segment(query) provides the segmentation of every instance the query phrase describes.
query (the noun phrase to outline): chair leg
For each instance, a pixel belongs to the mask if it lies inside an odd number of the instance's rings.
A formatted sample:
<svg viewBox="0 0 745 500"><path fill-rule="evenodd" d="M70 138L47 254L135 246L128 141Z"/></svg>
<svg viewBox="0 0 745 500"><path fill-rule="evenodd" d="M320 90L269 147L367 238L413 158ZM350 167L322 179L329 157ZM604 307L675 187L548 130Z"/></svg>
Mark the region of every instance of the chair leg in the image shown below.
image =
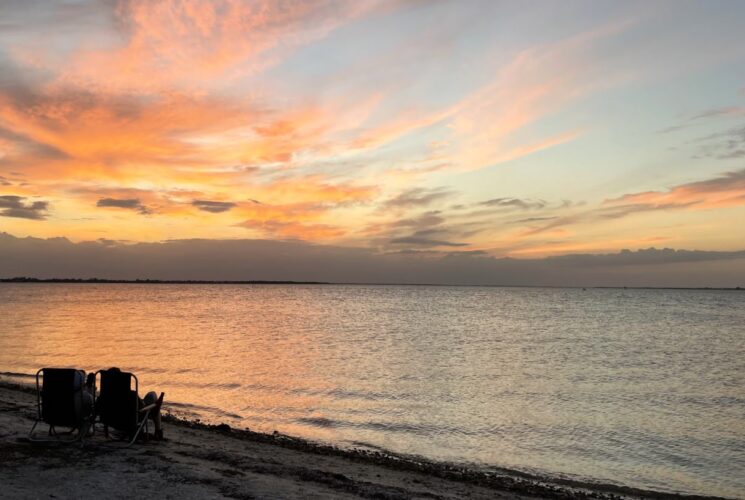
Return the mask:
<svg viewBox="0 0 745 500"><path fill-rule="evenodd" d="M30 431L29 432L28 437L31 441L32 439L33 433L38 424L40 420L37 419L34 423Z"/></svg>
<svg viewBox="0 0 745 500"><path fill-rule="evenodd" d="M148 410L145 414L143 418L143 420L138 427L133 437L129 443L128 442L127 446L131 446L137 439L140 433L147 424L147 421L149 417L150 410Z"/></svg>
<svg viewBox="0 0 745 500"><path fill-rule="evenodd" d="M90 419L84 419L80 426L78 439L80 440L81 448L85 447L85 440L92 427L92 423Z"/></svg>
<svg viewBox="0 0 745 500"><path fill-rule="evenodd" d="M77 436L73 439L62 437L62 435L58 434L55 426L50 425L48 431L48 437L38 437L34 436L34 432L41 420L36 420L34 424L29 432L28 437L29 441L36 442L44 442L51 443L49 442L62 443L71 443L79 440L81 436ZM74 429L70 432L61 433L64 435L70 435L78 429Z"/></svg>

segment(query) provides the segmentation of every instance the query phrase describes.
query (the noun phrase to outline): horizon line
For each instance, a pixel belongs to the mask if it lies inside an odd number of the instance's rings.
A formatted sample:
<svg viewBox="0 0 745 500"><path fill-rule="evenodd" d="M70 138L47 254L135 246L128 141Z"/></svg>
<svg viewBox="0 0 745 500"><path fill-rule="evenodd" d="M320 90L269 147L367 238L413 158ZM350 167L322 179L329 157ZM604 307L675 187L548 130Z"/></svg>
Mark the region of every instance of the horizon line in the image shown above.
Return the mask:
<svg viewBox="0 0 745 500"><path fill-rule="evenodd" d="M337 282L315 281L277 280L182 280L138 279L79 278L48 278L14 277L12 278L0 278L0 283L9 283L82 284L165 284L188 285L328 285L387 286L418 286L451 287L523 288L547 288L588 289L624 289L647 290L701 290L724 291L745 291L745 287L692 287L595 285L582 286L572 285L515 285L493 284L456 284L434 283L397 283L375 282Z"/></svg>

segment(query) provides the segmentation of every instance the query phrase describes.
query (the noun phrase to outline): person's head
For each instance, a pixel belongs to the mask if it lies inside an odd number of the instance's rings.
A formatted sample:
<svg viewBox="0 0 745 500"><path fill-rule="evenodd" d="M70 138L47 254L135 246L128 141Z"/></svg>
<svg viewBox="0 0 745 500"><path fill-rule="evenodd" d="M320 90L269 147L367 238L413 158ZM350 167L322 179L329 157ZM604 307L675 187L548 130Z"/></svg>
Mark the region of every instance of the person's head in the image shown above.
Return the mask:
<svg viewBox="0 0 745 500"><path fill-rule="evenodd" d="M86 386L90 388L91 387L95 386L96 373L88 373L86 379Z"/></svg>
<svg viewBox="0 0 745 500"><path fill-rule="evenodd" d="M107 371L112 372L120 373L122 371L117 367L112 367L107 370Z"/></svg>

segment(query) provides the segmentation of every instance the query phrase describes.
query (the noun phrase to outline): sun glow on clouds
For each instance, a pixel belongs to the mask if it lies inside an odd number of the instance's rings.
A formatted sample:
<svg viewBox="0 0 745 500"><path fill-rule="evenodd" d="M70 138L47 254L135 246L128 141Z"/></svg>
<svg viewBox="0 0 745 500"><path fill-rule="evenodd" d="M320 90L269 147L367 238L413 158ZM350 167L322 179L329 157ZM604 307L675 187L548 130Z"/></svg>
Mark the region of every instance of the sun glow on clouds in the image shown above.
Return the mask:
<svg viewBox="0 0 745 500"><path fill-rule="evenodd" d="M499 170L550 163L549 173L573 163L602 163L603 155L576 153L605 122L604 112L594 113L583 104L630 82L645 80L643 53L628 37L642 25L655 23L634 11L604 18L556 14L556 25L549 28L525 13L519 16L533 36L514 32L513 39L500 40L486 19L516 14L491 2L463 4L425 4L391 1L122 1L51 4L15 3L0 31L0 189L2 229L18 235L65 236L73 240L105 238L139 241L185 238L276 238L371 247L384 251L419 250L450 252L481 250L497 255L545 255L587 249L607 250L665 240L706 247L690 235L660 236L673 219L659 215L680 208L692 211L745 207L741 169L711 167L694 182L671 182L639 194L581 193L581 199L565 201L563 191L572 187L570 179L537 192L532 177L501 183ZM599 230L632 217L639 222L634 235L611 237ZM727 157L736 159L745 139L730 123ZM697 124L739 119L740 113L695 113ZM723 246L741 246L745 241L729 238ZM734 104L715 109L742 109Z"/></svg>

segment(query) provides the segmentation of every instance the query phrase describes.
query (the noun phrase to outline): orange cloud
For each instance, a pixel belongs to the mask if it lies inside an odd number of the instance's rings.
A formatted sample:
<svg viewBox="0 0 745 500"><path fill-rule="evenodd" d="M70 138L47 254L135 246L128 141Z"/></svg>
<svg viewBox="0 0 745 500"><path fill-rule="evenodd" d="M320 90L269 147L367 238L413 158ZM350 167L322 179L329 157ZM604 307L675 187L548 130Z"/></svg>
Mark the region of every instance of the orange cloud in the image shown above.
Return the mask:
<svg viewBox="0 0 745 500"><path fill-rule="evenodd" d="M461 170L474 170L517 158L573 140L581 133L576 128L528 141L516 137L517 132L559 110L572 101L610 85L624 76L610 71L599 78L595 69L596 57L592 51L594 45L625 30L630 23L622 22L612 24L553 43L521 51L511 61L496 72L494 79L474 92L453 108L452 128L455 134L452 141L455 148L452 155Z"/></svg>
<svg viewBox="0 0 745 500"><path fill-rule="evenodd" d="M339 2L327 0L292 0L284 2L264 1L217 0L208 2L193 0L168 1L160 0L123 0L118 3L114 13L120 28L119 39L102 48L89 49L77 54L62 72L59 81L116 92L127 91L139 92L174 88L197 89L206 85L222 85L264 69L278 60L281 53L323 37L338 26L371 10L371 5L364 2Z"/></svg>
<svg viewBox="0 0 745 500"><path fill-rule="evenodd" d="M311 241L318 240L330 240L339 238L347 234L341 228L330 225L322 224L306 224L295 222L290 222L275 220L265 220L261 221L247 220L237 225L242 227L259 231L263 237L286 239L295 239Z"/></svg>
<svg viewBox="0 0 745 500"><path fill-rule="evenodd" d="M265 237L293 238L306 240L327 239L342 237L345 233L341 228L327 224L316 222L330 210L329 206L316 203L298 203L283 205L272 205L260 203L251 203L240 208L238 212L247 219L235 225L246 228L257 230Z"/></svg>
<svg viewBox="0 0 745 500"><path fill-rule="evenodd" d="M337 210L346 206L367 202L378 193L377 188L368 186L360 186L328 183L318 176L308 176L301 178L280 179L265 185L257 186L260 200L241 203L234 211L236 216L245 219L236 226L257 230L264 236L305 239L309 240L339 238L347 234L338 217L334 215L335 224L326 223L324 219L330 218Z"/></svg>
<svg viewBox="0 0 745 500"><path fill-rule="evenodd" d="M242 125L253 116L260 117L259 113L216 99L196 99L178 95L159 96L148 99L130 98L114 98L73 91L37 94L29 104L20 102L0 93L0 119L14 131L47 148L60 151L60 160L51 166L74 168L95 175L95 171L111 171L122 165L135 168L145 163L150 169L155 163L168 165L178 162L188 164L201 159L214 148L189 141L190 136ZM34 162L34 155L29 155L29 167L50 168L50 162Z"/></svg>
<svg viewBox="0 0 745 500"><path fill-rule="evenodd" d="M378 194L379 190L376 186L362 186L346 184L329 184L323 177L316 175L280 179L263 186L264 195L273 200L283 202L309 201L317 203L330 203L339 204L364 202L372 199Z"/></svg>
<svg viewBox="0 0 745 500"><path fill-rule="evenodd" d="M508 255L519 257L521 256L542 257L580 252L598 253L616 251L623 248L643 248L652 245L663 243L672 239L666 236L652 236L650 237L624 239L616 239L600 241L561 241L532 244L526 248L514 249L507 252Z"/></svg>

